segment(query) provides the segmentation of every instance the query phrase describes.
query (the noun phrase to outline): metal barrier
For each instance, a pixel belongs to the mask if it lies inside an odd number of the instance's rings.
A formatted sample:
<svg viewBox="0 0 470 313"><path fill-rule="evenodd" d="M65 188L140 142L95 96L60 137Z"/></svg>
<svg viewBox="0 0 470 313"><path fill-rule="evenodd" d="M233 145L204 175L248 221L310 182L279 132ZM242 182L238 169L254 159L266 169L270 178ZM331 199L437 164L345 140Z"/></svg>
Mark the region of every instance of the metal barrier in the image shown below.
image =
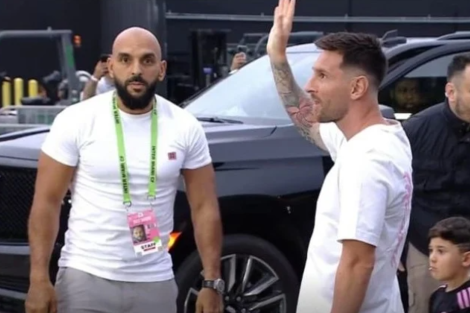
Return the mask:
<svg viewBox="0 0 470 313"><path fill-rule="evenodd" d="M24 80L21 78L14 78L12 84L10 79L6 79L2 84L2 101L0 104L1 107L5 108L9 107L13 105L16 106L21 106L21 100L24 96ZM39 90L39 85L37 80L32 79L28 81L27 96L30 97L34 97L38 96Z"/></svg>
<svg viewBox="0 0 470 313"><path fill-rule="evenodd" d="M11 106L0 109L0 135L14 131L24 130L26 129L46 126L51 125L55 118L61 111L68 106L61 106L57 105L53 106L39 106L23 105L21 106Z"/></svg>

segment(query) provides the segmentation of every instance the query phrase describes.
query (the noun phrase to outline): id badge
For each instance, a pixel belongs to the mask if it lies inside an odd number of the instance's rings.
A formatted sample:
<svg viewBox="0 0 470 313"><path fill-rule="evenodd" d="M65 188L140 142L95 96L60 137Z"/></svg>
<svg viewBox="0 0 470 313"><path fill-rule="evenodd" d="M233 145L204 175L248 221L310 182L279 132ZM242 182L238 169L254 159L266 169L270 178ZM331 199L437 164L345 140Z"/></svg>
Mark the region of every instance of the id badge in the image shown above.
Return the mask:
<svg viewBox="0 0 470 313"><path fill-rule="evenodd" d="M141 256L157 252L163 250L163 247L159 232L155 215L153 210L149 209L144 211L132 213L128 213L128 224L130 229L134 250L137 256Z"/></svg>

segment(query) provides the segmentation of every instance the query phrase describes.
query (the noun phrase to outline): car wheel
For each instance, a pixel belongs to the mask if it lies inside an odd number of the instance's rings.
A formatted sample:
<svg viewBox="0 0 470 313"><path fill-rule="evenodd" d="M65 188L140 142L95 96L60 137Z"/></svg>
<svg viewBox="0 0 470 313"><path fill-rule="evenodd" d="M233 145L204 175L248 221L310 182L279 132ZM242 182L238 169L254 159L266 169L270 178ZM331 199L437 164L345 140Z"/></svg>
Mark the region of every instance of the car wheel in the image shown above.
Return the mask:
<svg viewBox="0 0 470 313"><path fill-rule="evenodd" d="M244 312L259 313L290 313L295 312L299 286L299 281L292 267L286 258L277 248L267 241L251 235L229 235L224 238L221 266L222 276L225 282L224 312L233 313ZM180 266L176 274L176 281L179 287L178 304L178 313L195 313L195 303L203 281L201 260L197 252L193 252Z"/></svg>

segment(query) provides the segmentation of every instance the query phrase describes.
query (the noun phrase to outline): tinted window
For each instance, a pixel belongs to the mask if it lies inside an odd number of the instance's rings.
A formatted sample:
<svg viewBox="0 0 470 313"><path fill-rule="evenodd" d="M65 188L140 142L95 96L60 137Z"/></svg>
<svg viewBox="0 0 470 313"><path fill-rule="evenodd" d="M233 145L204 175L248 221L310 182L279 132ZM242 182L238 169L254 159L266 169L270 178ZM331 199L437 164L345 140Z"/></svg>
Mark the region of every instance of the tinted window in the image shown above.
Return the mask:
<svg viewBox="0 0 470 313"><path fill-rule="evenodd" d="M190 112L197 116L216 116L236 119L251 118L257 118L279 120L282 122L290 123L291 121L282 105L276 90L268 56L264 56L248 64L237 72L229 76L222 81L214 85L194 99L186 108ZM304 52L300 53L292 53L288 54L288 59L297 82L302 87L305 85L312 74L312 66L319 54L314 52L311 53Z"/></svg>
<svg viewBox="0 0 470 313"><path fill-rule="evenodd" d="M380 103L394 107L396 113L409 113L413 114L433 105L444 101L445 97L445 88L447 72L447 67L451 60L456 54L452 54L434 59L414 69L403 77L380 91L379 96Z"/></svg>

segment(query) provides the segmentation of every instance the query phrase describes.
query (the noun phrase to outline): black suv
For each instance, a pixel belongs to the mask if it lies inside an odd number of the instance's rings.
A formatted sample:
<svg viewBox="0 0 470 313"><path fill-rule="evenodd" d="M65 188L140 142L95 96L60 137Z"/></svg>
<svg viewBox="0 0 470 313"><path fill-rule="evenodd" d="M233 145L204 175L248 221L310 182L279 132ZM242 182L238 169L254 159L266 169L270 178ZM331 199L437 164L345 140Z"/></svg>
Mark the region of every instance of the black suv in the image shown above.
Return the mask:
<svg viewBox="0 0 470 313"><path fill-rule="evenodd" d="M268 58L264 56L250 63L235 73L214 84L185 103L185 109L197 116L205 128L216 172L217 187L225 234L222 263L227 292L225 300L226 312L295 312L299 284L314 223L316 200L324 178L333 163L327 155L301 137L293 126L282 105L276 92ZM0 135L0 311L21 311L29 283L29 249L27 241L27 219L32 201L39 149L48 131L47 127ZM383 39L384 49L391 66L380 92L380 102L389 107L382 108L385 115L392 118L395 110L396 118L403 118L443 100L447 64L454 55L470 50L470 39L416 39L408 41L395 35ZM175 221L170 250L180 291L178 302L179 312L193 312L196 296L200 287L202 267L195 246L191 221L183 185L181 185L175 204ZM298 83L305 84L310 76L312 64L320 52L313 43L288 48L288 58ZM57 262L66 229L70 200L68 196L64 199L59 233L51 264L51 277L55 277Z"/></svg>

